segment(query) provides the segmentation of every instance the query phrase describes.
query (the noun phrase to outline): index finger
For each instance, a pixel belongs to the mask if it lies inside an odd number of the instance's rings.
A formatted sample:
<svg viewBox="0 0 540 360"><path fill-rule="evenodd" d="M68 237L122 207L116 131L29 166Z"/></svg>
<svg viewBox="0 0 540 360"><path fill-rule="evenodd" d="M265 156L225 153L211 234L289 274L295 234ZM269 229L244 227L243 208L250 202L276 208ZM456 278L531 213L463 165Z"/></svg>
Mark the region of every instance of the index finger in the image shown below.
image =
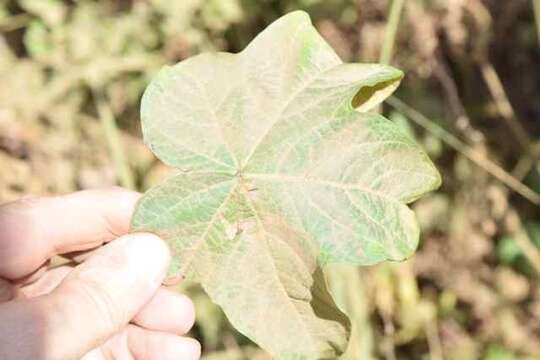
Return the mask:
<svg viewBox="0 0 540 360"><path fill-rule="evenodd" d="M25 276L33 272L54 255L94 248L128 232L131 216L140 194L117 188L104 190L88 190L60 196L26 199L17 201L0 206L0 277L8 279L17 279Z"/></svg>

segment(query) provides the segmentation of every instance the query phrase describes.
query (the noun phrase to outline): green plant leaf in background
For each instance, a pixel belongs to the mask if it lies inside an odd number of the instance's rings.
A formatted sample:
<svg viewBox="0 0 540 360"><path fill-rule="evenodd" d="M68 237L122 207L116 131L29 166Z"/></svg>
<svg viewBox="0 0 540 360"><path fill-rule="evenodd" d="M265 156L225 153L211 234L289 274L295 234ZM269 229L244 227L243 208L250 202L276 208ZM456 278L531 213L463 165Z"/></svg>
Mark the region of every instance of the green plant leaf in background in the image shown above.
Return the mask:
<svg viewBox="0 0 540 360"><path fill-rule="evenodd" d="M145 141L160 159L179 171L161 184L149 190L139 202L132 221L132 231L153 231L168 241L174 254L171 273L183 275L200 282L213 301L219 305L236 328L279 359L334 359L343 352L347 344L349 321L335 305L327 289L320 266L332 262L366 265L386 260L401 260L411 255L417 246L419 231L413 213L405 204L440 185L440 176L424 152L393 123L374 113L367 112L394 91L403 73L389 66L365 64L344 64L316 31L305 12L293 12L277 20L258 36L240 54L216 53L199 55L162 70L146 90L142 103L142 122Z"/></svg>

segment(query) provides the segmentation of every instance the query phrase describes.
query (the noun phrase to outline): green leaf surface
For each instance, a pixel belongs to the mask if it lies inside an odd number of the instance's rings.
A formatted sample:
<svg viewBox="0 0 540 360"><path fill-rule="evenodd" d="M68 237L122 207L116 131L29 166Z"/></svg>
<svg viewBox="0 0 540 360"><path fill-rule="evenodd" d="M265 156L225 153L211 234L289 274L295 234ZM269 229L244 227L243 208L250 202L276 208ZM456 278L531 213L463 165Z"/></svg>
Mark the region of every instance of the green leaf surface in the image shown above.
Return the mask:
<svg viewBox="0 0 540 360"><path fill-rule="evenodd" d="M395 90L404 74L392 67L373 64L344 64L316 31L305 12L293 12L277 20L258 36L239 54L220 53L202 54L162 70L148 87L142 101L142 122L145 141L160 159L179 170L164 182L148 191L139 202L132 223L133 231L153 231L168 241L175 256L170 271L199 281L212 299L223 308L228 318L237 329L279 359L334 359L346 349L349 326L347 318L336 307L326 288L321 265L332 262L366 265L386 260L402 260L411 255L417 246L419 231L413 212L405 205L440 185L440 176L426 155L398 126L379 115L368 112Z"/></svg>

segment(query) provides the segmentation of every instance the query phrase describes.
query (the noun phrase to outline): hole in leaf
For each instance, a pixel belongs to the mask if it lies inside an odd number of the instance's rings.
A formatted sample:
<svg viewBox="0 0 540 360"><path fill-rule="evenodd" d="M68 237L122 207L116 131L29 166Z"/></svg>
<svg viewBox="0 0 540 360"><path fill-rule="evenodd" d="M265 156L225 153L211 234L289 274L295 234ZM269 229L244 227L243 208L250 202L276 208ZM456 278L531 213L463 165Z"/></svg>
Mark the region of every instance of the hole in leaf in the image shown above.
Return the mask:
<svg viewBox="0 0 540 360"><path fill-rule="evenodd" d="M391 93L395 90L399 84L399 78L394 78L389 80L378 83L372 86L364 86L357 92L352 101L352 106L356 109L362 111L366 111L372 108L378 104L383 100Z"/></svg>

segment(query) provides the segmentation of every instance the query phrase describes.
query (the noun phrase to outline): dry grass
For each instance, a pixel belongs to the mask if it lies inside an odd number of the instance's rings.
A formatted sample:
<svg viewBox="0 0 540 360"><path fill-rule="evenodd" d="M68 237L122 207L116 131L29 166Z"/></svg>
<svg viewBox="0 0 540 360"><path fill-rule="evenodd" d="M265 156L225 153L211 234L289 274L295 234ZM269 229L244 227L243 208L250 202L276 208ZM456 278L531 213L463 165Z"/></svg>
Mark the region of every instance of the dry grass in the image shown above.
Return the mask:
<svg viewBox="0 0 540 360"><path fill-rule="evenodd" d="M0 3L0 146L0 201L8 201L27 194L62 193L84 188L118 184L143 190L163 177L168 170L153 157L140 140L138 112L140 96L149 79L160 66L209 49L238 51L265 25L288 10L302 8L310 12L317 27L346 61L388 61L408 74L396 97L381 109L421 143L444 175L443 189L413 205L422 227L423 239L416 256L402 264L387 264L361 269L333 269L328 276L339 303L349 312L355 325L350 358L425 359L504 359L540 357L540 254L540 120L539 1L460 0L434 1L303 0L254 2L246 0L206 1L123 0L79 1L8 0ZM207 359L264 359L268 356L235 331L220 312L196 286L185 287L197 304L198 320L193 334L203 342Z"/></svg>

